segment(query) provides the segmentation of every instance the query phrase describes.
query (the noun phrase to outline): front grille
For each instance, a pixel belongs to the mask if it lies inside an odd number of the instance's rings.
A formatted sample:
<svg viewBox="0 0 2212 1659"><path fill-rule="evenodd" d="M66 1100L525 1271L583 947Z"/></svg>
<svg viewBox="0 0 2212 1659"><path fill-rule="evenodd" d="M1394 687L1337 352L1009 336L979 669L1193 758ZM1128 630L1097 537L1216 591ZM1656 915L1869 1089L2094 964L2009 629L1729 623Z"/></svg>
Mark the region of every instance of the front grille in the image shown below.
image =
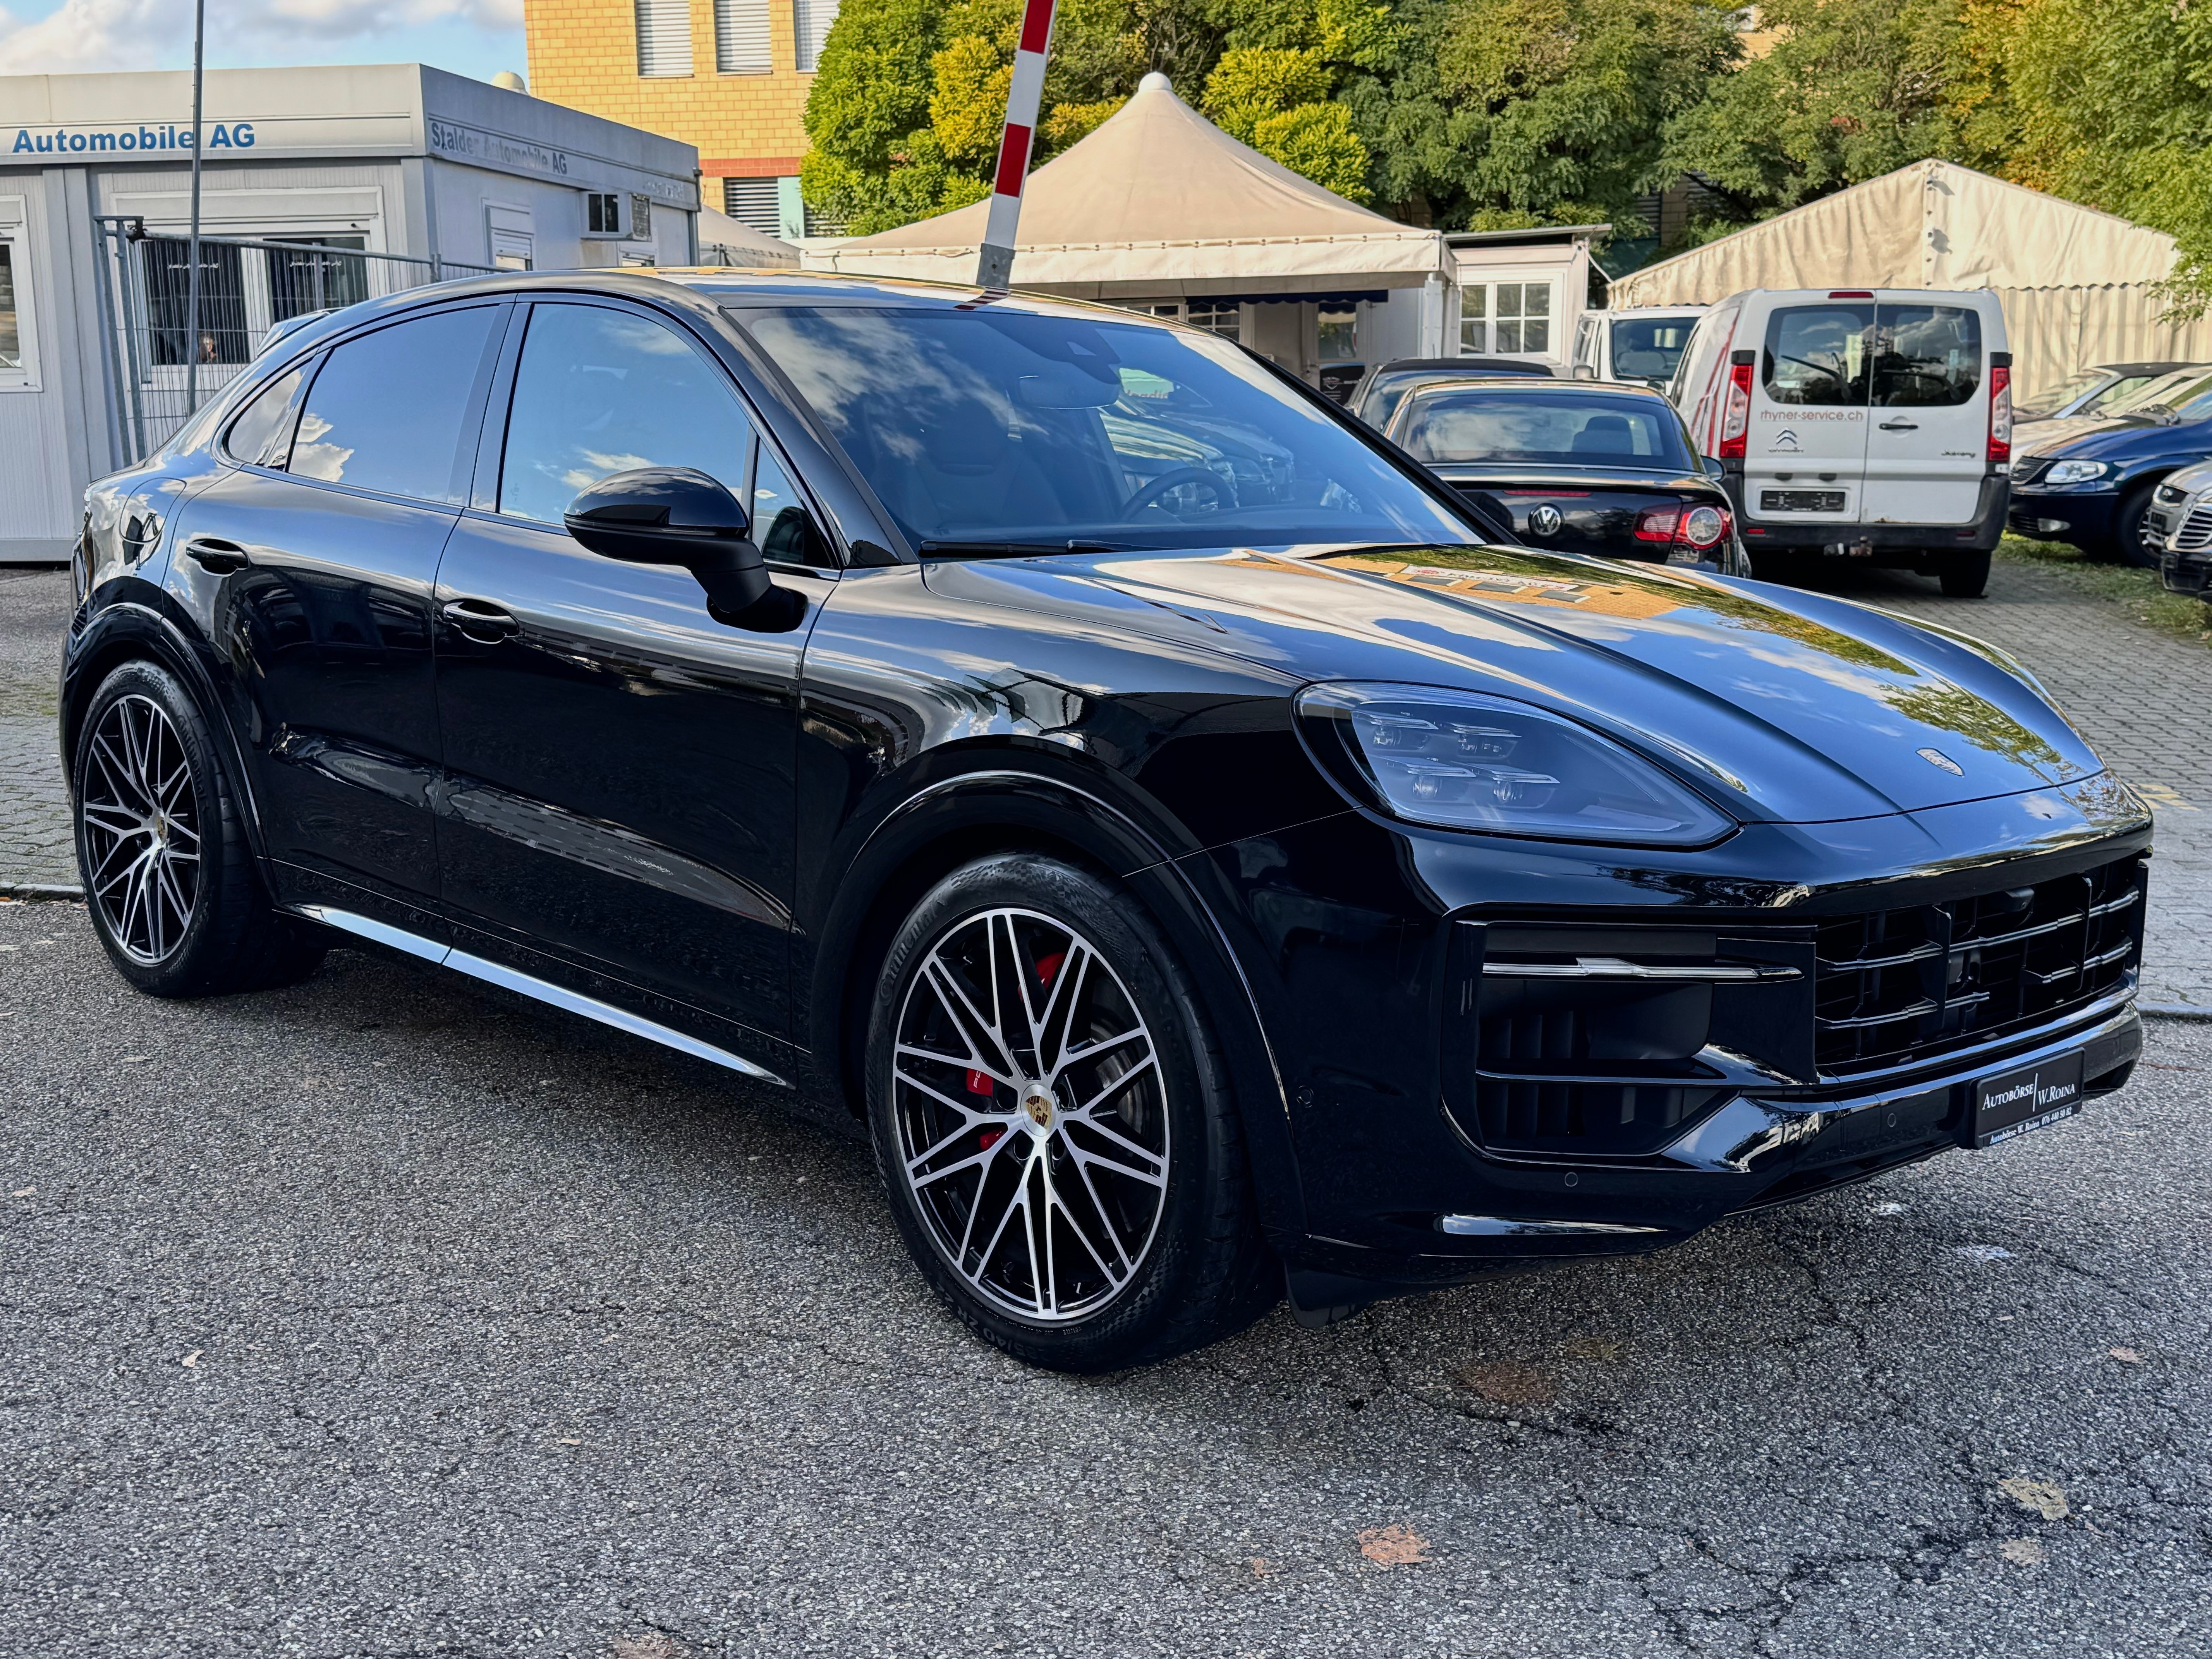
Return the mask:
<svg viewBox="0 0 2212 1659"><path fill-rule="evenodd" d="M1815 984L1815 1061L1824 1073L1891 1066L2051 1020L2121 986L2139 962L2142 927L2142 861L2134 855L2081 873L1942 904L1874 912L1827 921L1820 927Z"/></svg>
<svg viewBox="0 0 2212 1659"><path fill-rule="evenodd" d="M1522 1006L1505 1013L1486 1014L1480 1022L1476 1106L1482 1139L1488 1146L1531 1152L1643 1152L1664 1145L1714 1101L1720 1091L1686 1078L1680 1084L1654 1080L1649 1073L1668 1069L1695 1071L1694 1065L1644 1062L1628 1067L1598 1058L1604 1042L1594 1042L1592 1011L1584 1007ZM1527 1073L1551 1071L1589 1073L1632 1069L1644 1076L1620 1081L1549 1081ZM1601 1012L1617 1025L1626 1010L1607 1008ZM1524 1073L1510 1079L1489 1074L1502 1071Z"/></svg>
<svg viewBox="0 0 2212 1659"><path fill-rule="evenodd" d="M2190 510L2173 535L2172 545L2175 551L2185 552L2198 551L2212 546L2212 500L2202 501Z"/></svg>
<svg viewBox="0 0 2212 1659"><path fill-rule="evenodd" d="M2033 483L2039 480L2053 464L2053 457L2028 457L2015 465L2009 479L2014 488Z"/></svg>
<svg viewBox="0 0 2212 1659"><path fill-rule="evenodd" d="M1846 497L1842 490L1764 490L1760 496L1760 511L1765 512L1790 511L1797 512L1836 513L1844 510Z"/></svg>

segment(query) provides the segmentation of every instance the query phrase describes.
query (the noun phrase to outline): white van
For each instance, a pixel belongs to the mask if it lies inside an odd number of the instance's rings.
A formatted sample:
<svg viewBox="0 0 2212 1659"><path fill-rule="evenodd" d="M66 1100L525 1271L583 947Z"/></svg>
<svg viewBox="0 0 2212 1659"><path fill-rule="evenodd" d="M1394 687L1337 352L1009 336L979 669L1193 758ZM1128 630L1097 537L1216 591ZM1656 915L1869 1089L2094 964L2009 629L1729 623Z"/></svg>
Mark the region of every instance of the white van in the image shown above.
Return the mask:
<svg viewBox="0 0 2212 1659"><path fill-rule="evenodd" d="M2011 456L2010 354L2001 303L1991 291L1835 289L1741 292L1714 306L1701 320L1668 389L1703 453L1720 460L1744 543L1759 575L1784 580L1811 556L1854 557L1938 575L1947 595L1976 597L1985 589L1991 554L2005 526Z"/></svg>
<svg viewBox="0 0 2212 1659"><path fill-rule="evenodd" d="M1585 312L1577 325L1571 370L1573 378L1640 383L1664 390L1670 381L1706 306L1692 305Z"/></svg>

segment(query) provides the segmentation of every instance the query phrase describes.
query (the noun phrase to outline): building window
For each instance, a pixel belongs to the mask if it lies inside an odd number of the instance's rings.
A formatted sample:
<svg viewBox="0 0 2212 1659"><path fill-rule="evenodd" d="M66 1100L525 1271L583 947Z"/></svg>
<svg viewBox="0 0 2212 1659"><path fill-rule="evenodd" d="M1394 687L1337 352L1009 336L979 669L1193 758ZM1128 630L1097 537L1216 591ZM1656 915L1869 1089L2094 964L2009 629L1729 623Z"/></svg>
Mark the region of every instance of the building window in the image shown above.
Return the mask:
<svg viewBox="0 0 2212 1659"><path fill-rule="evenodd" d="M25 388L35 384L24 245L20 235L0 225L0 388Z"/></svg>
<svg viewBox="0 0 2212 1659"><path fill-rule="evenodd" d="M362 235L331 235L275 239L294 246L297 252L264 251L272 322L326 309L337 309L368 298L367 260L347 256L364 250L367 240Z"/></svg>
<svg viewBox="0 0 2212 1659"><path fill-rule="evenodd" d="M1324 306L1320 310L1318 319L1318 342L1319 359L1323 362L1355 361L1358 356L1357 332L1358 313L1355 307L1334 307Z"/></svg>
<svg viewBox="0 0 2212 1659"><path fill-rule="evenodd" d="M1189 325L1231 341L1241 341L1242 306L1235 301L1219 301L1200 299L1191 301L1135 301L1120 303L1120 307L1139 314Z"/></svg>
<svg viewBox="0 0 2212 1659"><path fill-rule="evenodd" d="M690 0L635 0L638 73L642 77L689 76L693 73Z"/></svg>
<svg viewBox="0 0 2212 1659"><path fill-rule="evenodd" d="M621 196L611 192L588 192L586 196L586 235L619 235L621 232Z"/></svg>
<svg viewBox="0 0 2212 1659"><path fill-rule="evenodd" d="M1462 352L1473 355L1549 356L1552 350L1553 285L1549 281L1534 283L1470 283L1462 289Z"/></svg>
<svg viewBox="0 0 2212 1659"><path fill-rule="evenodd" d="M817 68L821 52L838 13L838 0L792 0L796 53L796 69L800 72L813 72Z"/></svg>
<svg viewBox="0 0 2212 1659"><path fill-rule="evenodd" d="M651 240L651 198L642 194L633 194L629 197L630 218L626 228L628 238L634 240Z"/></svg>
<svg viewBox="0 0 2212 1659"><path fill-rule="evenodd" d="M143 264L151 362L160 367L181 367L194 360L191 345L191 244L185 238L152 237L137 243ZM242 365L250 359L252 342L246 319L240 249L235 246L202 242L197 361L203 365Z"/></svg>
<svg viewBox="0 0 2212 1659"><path fill-rule="evenodd" d="M716 69L721 74L765 74L772 71L769 0L715 0Z"/></svg>
<svg viewBox="0 0 2212 1659"><path fill-rule="evenodd" d="M779 180L772 178L732 178L723 179L724 212L733 220L764 235L775 237L780 234Z"/></svg>

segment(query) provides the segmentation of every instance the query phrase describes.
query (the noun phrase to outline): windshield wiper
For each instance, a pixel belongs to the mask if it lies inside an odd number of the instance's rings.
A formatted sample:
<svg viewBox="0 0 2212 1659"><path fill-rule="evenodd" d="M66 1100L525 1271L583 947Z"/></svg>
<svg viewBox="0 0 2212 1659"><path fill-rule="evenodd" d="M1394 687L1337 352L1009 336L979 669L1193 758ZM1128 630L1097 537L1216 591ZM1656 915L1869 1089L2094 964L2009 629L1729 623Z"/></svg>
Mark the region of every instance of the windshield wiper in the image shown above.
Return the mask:
<svg viewBox="0 0 2212 1659"><path fill-rule="evenodd" d="M917 551L924 556L933 555L1017 557L1052 556L1070 553L1100 552L1133 550L1129 545L1094 538L1073 538L1062 542L963 539L927 539L918 544Z"/></svg>

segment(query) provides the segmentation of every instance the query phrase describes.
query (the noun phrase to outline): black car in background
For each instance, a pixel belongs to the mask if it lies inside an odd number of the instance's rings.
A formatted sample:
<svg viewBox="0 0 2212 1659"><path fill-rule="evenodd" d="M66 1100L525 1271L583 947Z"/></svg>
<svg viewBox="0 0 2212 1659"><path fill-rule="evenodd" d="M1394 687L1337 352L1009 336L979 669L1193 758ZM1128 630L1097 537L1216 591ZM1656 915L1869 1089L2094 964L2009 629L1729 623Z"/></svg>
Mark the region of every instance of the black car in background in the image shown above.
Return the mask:
<svg viewBox="0 0 2212 1659"><path fill-rule="evenodd" d="M1367 371L1346 404L1354 415L1377 430L1386 429L1400 400L1413 386L1471 377L1507 375L1540 380L1554 379L1553 371L1543 363L1522 359L1463 356L1449 358L1392 360Z"/></svg>
<svg viewBox="0 0 2212 1659"><path fill-rule="evenodd" d="M1719 465L1697 458L1678 412L1662 393L1619 384L1498 378L1416 385L1402 398L1387 430L1389 437L1460 491L1504 514L1520 538L1532 547L1594 556L1706 566L1749 574L1735 532L1733 507L1718 476Z"/></svg>
<svg viewBox="0 0 2212 1659"><path fill-rule="evenodd" d="M1099 1370L1197 1346L1288 1295L1304 1320L1526 1261L1653 1249L1737 1212L2055 1123L2129 1077L2149 816L2002 652L1902 618L1703 571L1493 544L1463 499L1298 381L1210 335L1100 308L918 284L726 272L502 274L366 301L305 327L258 359L154 459L91 489L59 699L89 913L116 970L154 995L234 994L301 977L334 938L388 947L726 1066L872 1143L894 1219L919 1270L972 1329L1034 1364Z"/></svg>

